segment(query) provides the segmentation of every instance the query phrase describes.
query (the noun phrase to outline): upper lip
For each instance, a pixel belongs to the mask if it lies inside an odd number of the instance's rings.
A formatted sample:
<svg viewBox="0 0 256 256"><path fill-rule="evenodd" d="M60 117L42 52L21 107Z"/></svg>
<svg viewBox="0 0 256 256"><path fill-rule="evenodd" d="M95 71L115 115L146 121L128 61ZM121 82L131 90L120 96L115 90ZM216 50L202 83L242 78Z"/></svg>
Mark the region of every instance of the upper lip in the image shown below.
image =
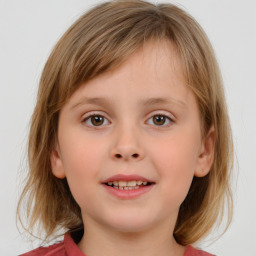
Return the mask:
<svg viewBox="0 0 256 256"><path fill-rule="evenodd" d="M103 181L102 183L106 183L116 181L143 181L152 183L156 183L152 180L151 180L139 175L134 175L118 174L113 176L112 176Z"/></svg>

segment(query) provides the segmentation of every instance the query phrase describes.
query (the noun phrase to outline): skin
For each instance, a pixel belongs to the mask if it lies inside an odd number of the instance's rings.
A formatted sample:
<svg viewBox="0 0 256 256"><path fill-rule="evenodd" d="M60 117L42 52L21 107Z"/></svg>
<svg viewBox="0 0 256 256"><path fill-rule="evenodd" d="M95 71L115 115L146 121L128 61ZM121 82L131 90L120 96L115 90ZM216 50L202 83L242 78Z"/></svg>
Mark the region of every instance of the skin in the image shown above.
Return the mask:
<svg viewBox="0 0 256 256"><path fill-rule="evenodd" d="M186 248L177 244L172 234L174 229L180 205L186 196L194 176L202 177L208 173L213 162L214 134L214 129L210 130L207 136L203 140L201 134L199 113L195 97L186 84L179 58L172 43L168 41L147 43L116 70L105 73L82 85L72 96L60 112L58 136L58 143L51 155L52 173L59 178L67 177L72 194L81 208L85 231L78 247L88 256L109 255L163 255L183 255ZM137 174L154 181L155 185L149 192L130 200L124 200L107 193L101 182L116 174ZM102 117L102 122L97 126L93 125L96 119L90 118L91 113ZM160 115L164 121L161 125L152 118ZM161 98L167 101L148 100L152 99ZM100 98L100 100L87 100L92 98Z"/></svg>

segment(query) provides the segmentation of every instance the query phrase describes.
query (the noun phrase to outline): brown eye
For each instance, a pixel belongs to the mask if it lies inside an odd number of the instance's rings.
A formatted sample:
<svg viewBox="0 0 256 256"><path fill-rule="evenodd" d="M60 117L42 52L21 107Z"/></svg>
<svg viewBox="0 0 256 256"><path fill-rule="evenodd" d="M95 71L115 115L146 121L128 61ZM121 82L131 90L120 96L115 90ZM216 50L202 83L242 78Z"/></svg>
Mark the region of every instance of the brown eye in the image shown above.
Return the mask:
<svg viewBox="0 0 256 256"><path fill-rule="evenodd" d="M87 125L92 126L100 126L104 125L108 123L108 120L104 117L100 115L92 115L90 116L84 121Z"/></svg>
<svg viewBox="0 0 256 256"><path fill-rule="evenodd" d="M92 116L91 119L91 121L94 126L98 126L103 124L104 122L104 117L100 116Z"/></svg>
<svg viewBox="0 0 256 256"><path fill-rule="evenodd" d="M156 125L160 126L164 125L166 121L166 117L162 115L157 115L153 117L153 123Z"/></svg>
<svg viewBox="0 0 256 256"><path fill-rule="evenodd" d="M152 117L147 120L147 123L153 126L164 127L168 127L174 123L173 119L170 117L164 114L156 114L152 116Z"/></svg>

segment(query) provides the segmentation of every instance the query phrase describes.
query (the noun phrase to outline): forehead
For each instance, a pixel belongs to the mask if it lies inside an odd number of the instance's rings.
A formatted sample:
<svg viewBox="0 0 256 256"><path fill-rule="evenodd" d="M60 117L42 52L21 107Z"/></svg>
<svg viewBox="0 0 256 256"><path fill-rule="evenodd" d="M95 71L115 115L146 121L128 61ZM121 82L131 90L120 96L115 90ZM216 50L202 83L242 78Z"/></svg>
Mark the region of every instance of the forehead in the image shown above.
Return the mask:
<svg viewBox="0 0 256 256"><path fill-rule="evenodd" d="M142 67L147 70L150 70L155 79L162 80L166 80L179 79L184 84L188 83L187 82L181 59L178 53L177 47L174 43L167 39L163 40L151 40L146 42L142 45L133 53L127 57L121 56L122 61L120 61L120 64L116 66L115 63L109 66L107 70L98 74L88 81L81 82L74 91L75 91L86 84L89 85L94 81L102 78L106 80L111 77L117 77L122 75L126 73L127 80L131 81L138 76L140 76L148 81L148 87L152 82L152 76L147 78L141 71Z"/></svg>
<svg viewBox="0 0 256 256"><path fill-rule="evenodd" d="M155 41L150 41L143 44L135 53L130 56L123 65L123 68L130 68L132 75L136 76L136 74L140 73L140 68L144 68L153 72L152 75L154 75L156 79L164 79L162 78L170 79L175 77L185 81L183 72L182 63L176 47L174 43L169 40L159 40Z"/></svg>
<svg viewBox="0 0 256 256"><path fill-rule="evenodd" d="M165 103L169 101L185 106L188 95L190 93L186 84L179 56L177 53L175 45L168 41L161 41L157 42L153 41L145 44L127 59L122 65L115 69L104 73L87 82L83 83L80 89L77 90L71 98L71 102L75 97L75 102L73 102L72 107L75 107L82 103L108 105L117 98L121 97L130 101L139 99L142 105L149 105L152 103L156 104Z"/></svg>

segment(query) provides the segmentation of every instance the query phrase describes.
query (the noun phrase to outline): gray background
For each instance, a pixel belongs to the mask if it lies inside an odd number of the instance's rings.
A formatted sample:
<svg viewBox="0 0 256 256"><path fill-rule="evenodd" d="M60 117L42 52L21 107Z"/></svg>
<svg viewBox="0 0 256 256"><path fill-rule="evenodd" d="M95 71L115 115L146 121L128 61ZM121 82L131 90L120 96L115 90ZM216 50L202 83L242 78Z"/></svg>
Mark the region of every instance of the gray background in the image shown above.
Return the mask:
<svg viewBox="0 0 256 256"><path fill-rule="evenodd" d="M69 0L46 0L42 1L28 0L0 0L0 145L0 255L7 256L16 255L31 249L32 244L17 230L15 222L15 211L22 177L21 171L26 168L26 144L30 117L33 109L39 78L44 64L53 46L66 29L87 9L101 1ZM234 138L236 159L234 171L235 177L233 184L235 203L235 210L234 219L230 228L217 242L211 243L217 232L213 232L209 238L202 245L206 250L220 256L256 256L255 238L256 228L255 218L256 214L256 169L255 165L256 153L256 72L255 68L256 52L256 1L252 0L177 0L172 2L182 7L195 17L205 30L213 44L222 71Z"/></svg>

